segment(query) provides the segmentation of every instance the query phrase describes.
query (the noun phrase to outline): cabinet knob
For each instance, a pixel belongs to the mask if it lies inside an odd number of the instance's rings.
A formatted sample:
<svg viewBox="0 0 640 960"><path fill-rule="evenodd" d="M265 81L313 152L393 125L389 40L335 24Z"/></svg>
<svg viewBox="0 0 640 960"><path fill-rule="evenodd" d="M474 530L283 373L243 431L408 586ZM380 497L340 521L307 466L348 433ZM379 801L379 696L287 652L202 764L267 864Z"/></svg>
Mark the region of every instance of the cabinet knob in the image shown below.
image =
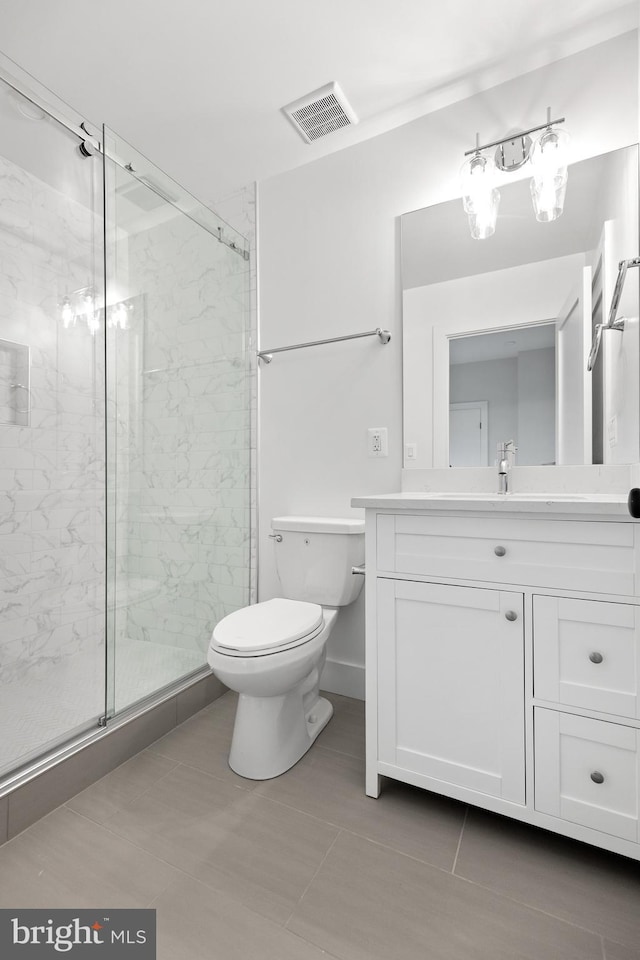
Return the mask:
<svg viewBox="0 0 640 960"><path fill-rule="evenodd" d="M510 610L505 613L505 618L509 621L516 621L518 617L518 615L516 611L515 611Z"/></svg>
<svg viewBox="0 0 640 960"><path fill-rule="evenodd" d="M597 784L603 784L605 777L601 772L597 771L593 771L590 775L592 781Z"/></svg>
<svg viewBox="0 0 640 960"><path fill-rule="evenodd" d="M504 546L500 545L494 548L494 552L496 556L500 557L505 556L506 552L506 548Z"/></svg>
<svg viewBox="0 0 640 960"><path fill-rule="evenodd" d="M602 663L603 659L603 655L598 652L593 652L589 654L589 659L592 663L597 664Z"/></svg>

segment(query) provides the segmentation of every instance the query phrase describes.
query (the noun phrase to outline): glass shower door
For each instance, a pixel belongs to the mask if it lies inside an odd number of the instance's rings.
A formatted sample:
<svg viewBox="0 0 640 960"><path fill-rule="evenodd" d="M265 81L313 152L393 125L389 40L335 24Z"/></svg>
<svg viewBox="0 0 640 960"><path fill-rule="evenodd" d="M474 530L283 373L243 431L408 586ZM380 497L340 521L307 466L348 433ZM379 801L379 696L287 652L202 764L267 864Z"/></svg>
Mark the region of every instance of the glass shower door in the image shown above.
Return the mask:
<svg viewBox="0 0 640 960"><path fill-rule="evenodd" d="M118 713L185 677L206 669L206 655L213 627L222 616L248 603L250 558L249 370L247 344L249 309L249 267L245 240L111 131L104 130L107 242L108 530L109 596L108 600L109 670L109 713Z"/></svg>
<svg viewBox="0 0 640 960"><path fill-rule="evenodd" d="M80 137L0 79L0 731L0 776L97 723L105 711L104 329L100 322L103 282L102 166L99 158L79 153Z"/></svg>

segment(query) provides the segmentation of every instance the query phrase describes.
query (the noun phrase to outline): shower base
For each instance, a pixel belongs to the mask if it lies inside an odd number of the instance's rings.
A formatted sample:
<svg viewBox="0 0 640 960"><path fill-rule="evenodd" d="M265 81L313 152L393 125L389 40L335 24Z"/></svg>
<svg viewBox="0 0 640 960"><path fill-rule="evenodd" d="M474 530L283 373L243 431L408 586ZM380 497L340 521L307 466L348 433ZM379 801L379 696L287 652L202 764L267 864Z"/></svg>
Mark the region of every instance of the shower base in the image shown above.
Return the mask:
<svg viewBox="0 0 640 960"><path fill-rule="evenodd" d="M93 651L73 655L57 661L44 661L22 679L4 684L0 704L0 776L25 763L76 731L104 714L104 660ZM118 643L115 653L115 713L119 712L205 665L200 652L126 638Z"/></svg>

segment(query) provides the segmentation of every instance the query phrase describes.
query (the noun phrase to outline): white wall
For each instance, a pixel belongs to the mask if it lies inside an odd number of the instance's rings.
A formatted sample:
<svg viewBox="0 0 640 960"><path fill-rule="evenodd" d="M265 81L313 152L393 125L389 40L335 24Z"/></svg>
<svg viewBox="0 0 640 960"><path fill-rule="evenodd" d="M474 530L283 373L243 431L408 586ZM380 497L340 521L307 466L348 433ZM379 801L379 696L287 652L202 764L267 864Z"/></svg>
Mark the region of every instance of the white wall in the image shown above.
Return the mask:
<svg viewBox="0 0 640 960"><path fill-rule="evenodd" d="M278 355L260 374L259 560L260 600L279 593L269 532L269 517L290 512L349 515L352 496L400 489L402 436L401 301L397 218L404 212L459 196L458 175L465 150L474 144L476 130L485 142L504 136L507 131L540 123L550 105L554 115L565 116L576 161L638 141L637 34L633 32L552 64L341 152L259 184L259 272L261 347L277 346L382 327L392 330L392 342L385 347L372 338ZM356 694L363 691L364 629L362 598L339 620L329 645L329 660L353 664L352 668L331 667L327 687ZM366 427L383 425L389 428L389 458L369 459L366 454Z"/></svg>

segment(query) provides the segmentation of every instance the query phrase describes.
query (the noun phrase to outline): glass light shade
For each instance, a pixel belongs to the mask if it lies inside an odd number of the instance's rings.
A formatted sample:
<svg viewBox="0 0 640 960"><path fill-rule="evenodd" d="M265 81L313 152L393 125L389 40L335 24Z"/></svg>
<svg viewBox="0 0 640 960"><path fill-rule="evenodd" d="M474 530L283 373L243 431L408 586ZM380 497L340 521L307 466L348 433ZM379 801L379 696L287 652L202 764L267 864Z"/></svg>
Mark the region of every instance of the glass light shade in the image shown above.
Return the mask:
<svg viewBox="0 0 640 960"><path fill-rule="evenodd" d="M530 158L533 170L533 177L530 187L536 219L541 222L549 222L555 220L562 214L566 192L569 136L565 130L547 127L533 145Z"/></svg>
<svg viewBox="0 0 640 960"><path fill-rule="evenodd" d="M474 153L463 165L461 169L461 182L464 208L468 216L471 235L474 239L484 239L490 237L495 231L500 195L498 189L493 186L496 168L493 158Z"/></svg>
<svg viewBox="0 0 640 960"><path fill-rule="evenodd" d="M566 192L567 176L548 177L540 181L533 179L529 182L536 219L541 222L548 222L558 219L562 214Z"/></svg>
<svg viewBox="0 0 640 960"><path fill-rule="evenodd" d="M531 150L530 159L532 166L534 180L538 181L567 176L569 136L564 129L556 129L548 126L541 134L534 143Z"/></svg>

